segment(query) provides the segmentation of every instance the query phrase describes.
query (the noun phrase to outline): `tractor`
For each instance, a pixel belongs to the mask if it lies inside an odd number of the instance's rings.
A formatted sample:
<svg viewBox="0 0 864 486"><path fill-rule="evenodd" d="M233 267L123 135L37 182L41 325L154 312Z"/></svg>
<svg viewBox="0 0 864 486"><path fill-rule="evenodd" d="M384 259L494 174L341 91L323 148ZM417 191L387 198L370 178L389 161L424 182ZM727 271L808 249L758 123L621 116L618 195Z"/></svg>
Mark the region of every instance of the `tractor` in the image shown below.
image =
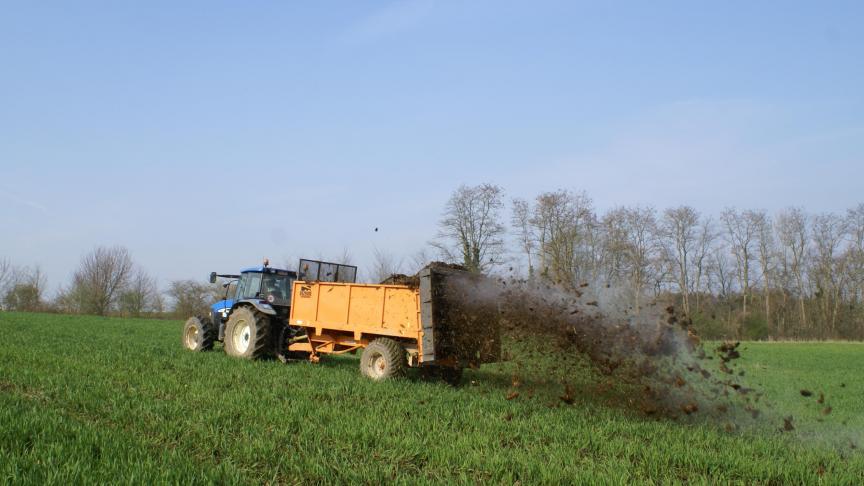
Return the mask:
<svg viewBox="0 0 864 486"><path fill-rule="evenodd" d="M357 267L302 259L297 272L271 268L266 260L263 266L244 270L238 275L211 273L211 283L220 277L227 279L225 298L212 306L210 315L192 317L187 320L182 337L183 345L191 351L212 350L215 341L223 341L226 354L239 358L252 359L274 355L282 361L304 359L317 364L322 356L361 352L360 373L376 381L402 375L409 368L421 368L452 383L458 383L464 368L501 361L501 334L497 304L489 299L473 299L472 295L481 293L489 287L484 277L450 265L432 262L405 283L357 284L355 280Z"/></svg>
<svg viewBox="0 0 864 486"><path fill-rule="evenodd" d="M212 349L216 341L224 342L224 353L234 357L252 359L274 355L282 360L300 357L286 351L290 342L305 331L288 325L293 282L298 278L297 272L269 267L269 261L265 259L263 266L244 269L238 274L220 274L214 271L210 275L210 282L215 283L218 278L229 279L222 285L225 289L224 298L212 305L208 316L193 316L186 321L183 332L183 346L193 351L204 351ZM301 279L337 282L353 282L356 276L356 267L312 260L300 259Z"/></svg>

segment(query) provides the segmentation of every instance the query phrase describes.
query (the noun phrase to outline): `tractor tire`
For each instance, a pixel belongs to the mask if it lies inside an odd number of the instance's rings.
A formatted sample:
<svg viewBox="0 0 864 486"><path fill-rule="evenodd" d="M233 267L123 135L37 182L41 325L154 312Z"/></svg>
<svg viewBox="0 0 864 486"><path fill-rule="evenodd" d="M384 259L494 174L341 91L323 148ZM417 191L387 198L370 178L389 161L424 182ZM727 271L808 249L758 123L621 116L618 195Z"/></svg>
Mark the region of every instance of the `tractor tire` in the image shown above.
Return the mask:
<svg viewBox="0 0 864 486"><path fill-rule="evenodd" d="M361 356L360 363L360 372L369 378L378 381L404 375L407 359L405 349L397 341L387 338L378 338L368 345L364 350Z"/></svg>
<svg viewBox="0 0 864 486"><path fill-rule="evenodd" d="M185 348L189 350L198 352L212 350L216 337L216 330L209 318L198 316L193 316L188 319L185 324L182 336L182 343Z"/></svg>
<svg viewBox="0 0 864 486"><path fill-rule="evenodd" d="M267 316L249 307L239 307L232 312L226 325L224 339L224 350L229 356L246 359L256 359L264 356L272 350L272 343L270 337L270 322Z"/></svg>

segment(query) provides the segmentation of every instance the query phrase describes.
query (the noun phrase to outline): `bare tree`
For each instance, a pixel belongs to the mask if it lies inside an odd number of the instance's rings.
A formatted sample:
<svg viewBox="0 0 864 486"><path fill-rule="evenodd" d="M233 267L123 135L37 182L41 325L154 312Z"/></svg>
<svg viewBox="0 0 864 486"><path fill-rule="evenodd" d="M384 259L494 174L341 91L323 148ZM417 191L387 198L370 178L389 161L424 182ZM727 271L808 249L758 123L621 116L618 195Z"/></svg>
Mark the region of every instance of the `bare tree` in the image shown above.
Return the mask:
<svg viewBox="0 0 864 486"><path fill-rule="evenodd" d="M714 248L714 244L718 236L712 219L709 217L704 219L698 229L698 235L693 258L693 266L694 276L691 280L696 298L696 310L701 312L701 298L703 279L708 278L709 257Z"/></svg>
<svg viewBox="0 0 864 486"><path fill-rule="evenodd" d="M732 264L729 260L729 253L727 248L723 247L715 247L708 257L708 269L709 280L707 285L709 289L716 288L716 294L721 302L727 307L728 311L726 315L726 327L728 330L732 322L732 307L731 296L733 288ZM740 338L741 328L734 329L735 334Z"/></svg>
<svg viewBox="0 0 864 486"><path fill-rule="evenodd" d="M586 270L584 256L589 229L594 220L592 201L586 194L560 190L555 192L544 193L537 197L532 216L530 220L537 243L538 259L540 275L562 285L572 287L583 277L582 272Z"/></svg>
<svg viewBox="0 0 864 486"><path fill-rule="evenodd" d="M847 211L846 220L846 225L849 238L849 246L848 269L852 285L851 298L853 305L857 304L864 301L864 202Z"/></svg>
<svg viewBox="0 0 864 486"><path fill-rule="evenodd" d="M639 308L641 300L641 294L650 277L649 269L654 265L660 246L657 237L657 229L656 212L652 207L641 208L622 208L623 213L624 231L626 242L624 249L630 271L630 281L635 297L635 308Z"/></svg>
<svg viewBox="0 0 864 486"><path fill-rule="evenodd" d="M17 270L11 262L9 258L3 257L5 258L0 258L0 297L5 296L13 284Z"/></svg>
<svg viewBox="0 0 864 486"><path fill-rule="evenodd" d="M461 258L463 264L469 271L480 272L499 262L499 258L503 251L503 239L504 227L500 221L500 212L503 207L503 190L498 186L487 183L471 187L463 185L454 192L446 205L443 219L439 223L438 239L432 243L434 247L438 248L447 259L454 260Z"/></svg>
<svg viewBox="0 0 864 486"><path fill-rule="evenodd" d="M197 315L208 315L208 311L209 305L214 298L214 293L218 292L218 288L213 286L191 280L176 280L170 282L166 294L171 298L173 305L172 309L176 318L184 318Z"/></svg>
<svg viewBox="0 0 864 486"><path fill-rule="evenodd" d="M731 294L732 288L732 278L728 253L726 248L715 248L710 255L710 272L713 284L709 284L710 287L716 287L716 292L719 297L724 300L728 300Z"/></svg>
<svg viewBox="0 0 864 486"><path fill-rule="evenodd" d="M741 288L743 303L743 314L747 315L747 303L750 292L751 278L750 266L753 259L756 228L749 211L739 212L732 208L728 208L722 213L721 217L726 229L725 235L732 254L735 258L736 266L736 271Z"/></svg>
<svg viewBox="0 0 864 486"><path fill-rule="evenodd" d="M155 280L143 268L136 268L128 284L121 293L118 300L120 311L125 315L136 317L147 311L153 311L157 306L155 300L158 296L159 292Z"/></svg>
<svg viewBox="0 0 864 486"><path fill-rule="evenodd" d="M527 259L529 277L533 277L534 271L532 260L532 255L535 250L535 242L536 238L533 232L533 228L531 224L531 208L528 202L522 199L517 199L512 200L512 215L511 224L517 236L520 249L525 255Z"/></svg>
<svg viewBox="0 0 864 486"><path fill-rule="evenodd" d="M835 333L841 298L841 294L844 288L846 272L844 268L846 261L840 254L841 246L846 235L846 227L843 219L834 214L820 214L812 218L812 235L815 251L813 275L817 290L816 299L822 314L823 323L827 324L829 336L833 337Z"/></svg>
<svg viewBox="0 0 864 486"><path fill-rule="evenodd" d="M4 307L10 310L25 311L38 311L43 310L44 303L43 298L44 291L48 281L38 264L31 268L27 267L15 269L3 297L3 301Z"/></svg>
<svg viewBox="0 0 864 486"><path fill-rule="evenodd" d="M771 310L771 296L773 277L773 260L776 253L773 231L773 224L770 217L763 211L754 211L747 214L755 228L755 237L757 241L758 256L761 272L763 287L764 301L766 321L770 329L772 325Z"/></svg>
<svg viewBox="0 0 864 486"><path fill-rule="evenodd" d="M418 273L421 269L431 262L431 259L427 252L425 248L422 248L410 256L410 268L412 274Z"/></svg>
<svg viewBox="0 0 864 486"><path fill-rule="evenodd" d="M609 211L602 216L600 223L602 238L602 251L601 264L603 268L602 272L602 278L606 284L620 285L627 280L628 271L625 254L625 249L627 245L627 237L624 213L620 208Z"/></svg>
<svg viewBox="0 0 864 486"><path fill-rule="evenodd" d="M112 307L128 282L132 267L132 261L127 249L121 246L101 247L96 248L82 258L79 268L74 272L71 294L78 302L78 307L82 312L100 315L105 315Z"/></svg>
<svg viewBox="0 0 864 486"><path fill-rule="evenodd" d="M584 237L582 238L581 251L583 255L580 259L580 265L585 268L580 272L585 276L584 278L592 282L599 283L603 280L606 274L606 265L610 256L609 249L606 244L606 237L602 220L597 217L596 213L592 210L587 214L583 224L584 232Z"/></svg>
<svg viewBox="0 0 864 486"><path fill-rule="evenodd" d="M690 276L690 266L697 249L698 235L699 213L690 206L679 206L681 207L667 209L664 213L661 224L661 234L664 239L676 271L677 282L682 298L683 306L686 313L690 314L690 291L691 287Z"/></svg>
<svg viewBox="0 0 864 486"><path fill-rule="evenodd" d="M796 208L789 208L779 214L775 223L778 239L783 247L784 258L789 262L789 270L796 283L800 314L800 325L805 328L808 324L806 315L805 300L807 294L804 276L809 235L807 229L808 219L803 210Z"/></svg>
<svg viewBox="0 0 864 486"><path fill-rule="evenodd" d="M353 257L348 247L343 247L341 253L335 258L334 262L345 265L351 265L353 261Z"/></svg>
<svg viewBox="0 0 864 486"><path fill-rule="evenodd" d="M379 249L375 248L373 252L373 263L370 276L372 282L382 282L393 275L398 274L402 272L403 260L397 258L392 254Z"/></svg>

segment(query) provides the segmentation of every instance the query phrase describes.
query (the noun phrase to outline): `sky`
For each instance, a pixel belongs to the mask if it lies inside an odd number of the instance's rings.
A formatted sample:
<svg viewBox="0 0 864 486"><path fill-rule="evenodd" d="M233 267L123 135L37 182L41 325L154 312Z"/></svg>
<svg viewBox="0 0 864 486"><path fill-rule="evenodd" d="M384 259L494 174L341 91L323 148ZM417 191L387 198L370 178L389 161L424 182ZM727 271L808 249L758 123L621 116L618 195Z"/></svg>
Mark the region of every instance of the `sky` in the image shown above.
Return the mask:
<svg viewBox="0 0 864 486"><path fill-rule="evenodd" d="M347 248L362 273L375 249L408 259L432 239L448 196L461 184L496 183L504 188L507 200L559 189L587 191L600 211L620 205L693 206L708 215L729 207L763 209L772 213L791 205L813 212L843 212L864 199L864 2L726 1L722 2L410 1L201 2L0 2L0 255L19 265L40 265L53 289L68 282L82 255L98 245L127 246L136 262L165 284L177 278L205 279L210 271L233 272L269 257L277 265L301 257L335 258Z"/></svg>

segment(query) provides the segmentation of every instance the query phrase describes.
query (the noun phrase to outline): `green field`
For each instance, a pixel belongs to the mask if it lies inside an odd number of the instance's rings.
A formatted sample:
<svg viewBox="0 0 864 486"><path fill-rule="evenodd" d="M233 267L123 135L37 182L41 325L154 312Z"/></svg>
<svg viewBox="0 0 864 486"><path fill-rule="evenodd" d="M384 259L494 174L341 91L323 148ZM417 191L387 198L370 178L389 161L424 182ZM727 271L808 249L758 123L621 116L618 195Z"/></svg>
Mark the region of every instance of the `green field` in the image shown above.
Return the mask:
<svg viewBox="0 0 864 486"><path fill-rule="evenodd" d="M689 424L641 417L621 406L612 406L589 391L590 375L570 406L545 394L508 400L509 372L495 367L467 371L461 388L412 378L376 384L359 376L356 357L329 359L320 364L238 361L217 352L192 354L180 348L181 322L0 312L0 483L165 483L383 483L561 483L704 482L861 484L864 479L864 453L848 444L864 438L864 379L861 372L864 346L857 344L786 344L746 343L741 364L748 384L763 389L776 408L765 419L734 433L725 432L722 423L704 420ZM801 388L824 392L833 411L824 418L815 399L800 396ZM785 415L795 416L796 431L784 433L777 431Z"/></svg>

